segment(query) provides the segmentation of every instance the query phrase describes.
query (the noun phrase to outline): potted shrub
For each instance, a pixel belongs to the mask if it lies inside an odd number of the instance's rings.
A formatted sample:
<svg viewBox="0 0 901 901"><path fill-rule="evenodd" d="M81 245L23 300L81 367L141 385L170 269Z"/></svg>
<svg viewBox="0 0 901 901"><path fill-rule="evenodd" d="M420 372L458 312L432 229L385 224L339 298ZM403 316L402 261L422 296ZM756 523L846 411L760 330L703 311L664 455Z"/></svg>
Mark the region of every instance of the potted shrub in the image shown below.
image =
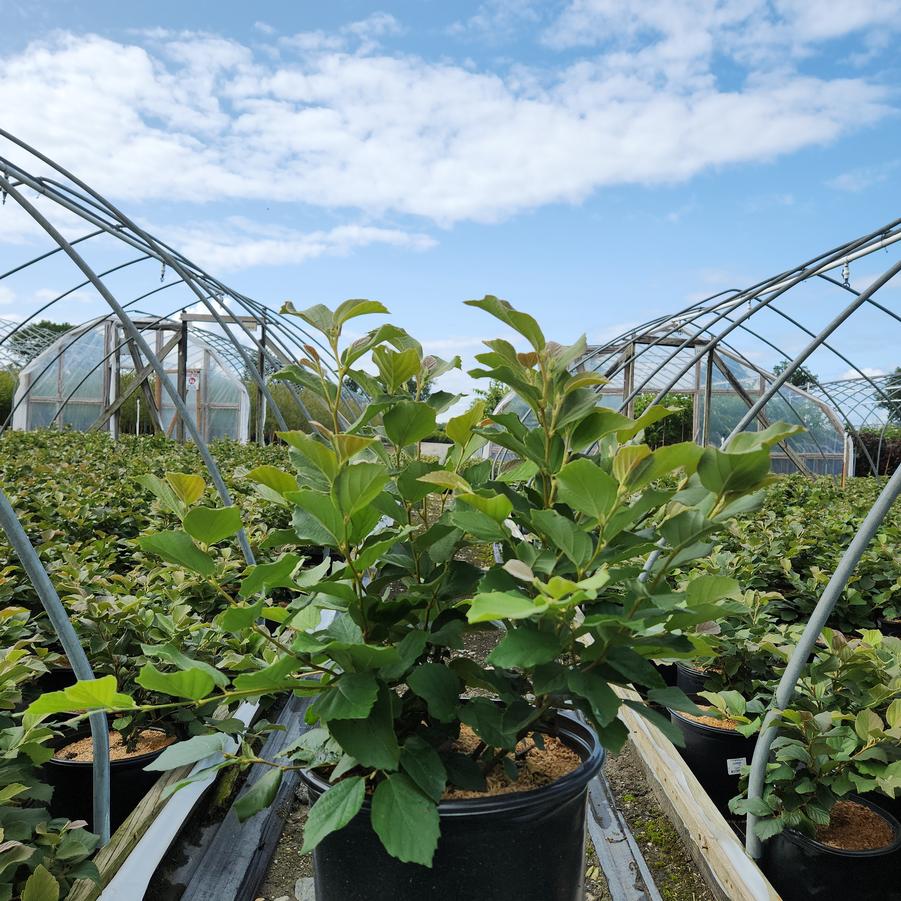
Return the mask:
<svg viewBox="0 0 901 901"><path fill-rule="evenodd" d="M759 697L748 701L737 691L725 690L720 692L701 691L698 699L701 709L695 714L670 709L670 717L682 734L684 743L680 753L711 799L723 813L729 815L729 802L739 791L740 775L751 759L761 722L761 715L767 706Z"/></svg>
<svg viewBox="0 0 901 901"><path fill-rule="evenodd" d="M190 579L168 567L142 580L132 574L97 579L88 589L65 583L63 597L96 676L109 676L143 709L123 712L110 721L110 815L112 831L121 824L156 781L158 774L144 769L178 738L195 731L205 712L154 706L161 701L159 686L168 684L164 670L176 659L215 674L218 682L224 686L227 680L205 661L214 659L223 670L232 665L252 667L255 647L250 645L250 661L235 652L245 642L220 629L211 629L193 610L196 603L202 613L214 613L225 604L217 587L191 572ZM74 731L65 724L58 724L53 756L45 764L46 779L54 788L52 812L92 822L93 751L89 728L84 725ZM170 472L164 481L149 475L142 480L181 521L190 515L207 486L199 476ZM235 570L231 553L223 553L219 565L220 573ZM150 535L141 542L153 549L156 536Z"/></svg>
<svg viewBox="0 0 901 901"><path fill-rule="evenodd" d="M98 878L96 869L89 859L99 839L84 829L85 822L54 819L46 807L53 790L41 780L40 766L52 753L48 745L53 735L52 730L27 714L24 718L12 713L20 704L23 689L43 670L43 665L30 646L33 638L26 615L18 608L5 608L0 614L4 635L19 632L20 636L0 650L0 785L3 789L0 804L0 901L22 898L54 898L66 896L73 881L79 878Z"/></svg>
<svg viewBox="0 0 901 901"><path fill-rule="evenodd" d="M734 602L720 620L701 624L693 636L700 650L690 661L677 661L677 683L690 697L696 697L702 690L719 691L725 689L736 691L749 698L771 682L774 668L784 664L798 628L781 623L770 603L782 597L776 593L752 590L740 592L737 581Z"/></svg>
<svg viewBox="0 0 901 901"><path fill-rule="evenodd" d="M627 738L615 686L636 685L658 704L698 712L677 688L666 687L649 660L691 651L685 632L718 616L733 581L708 574L679 587L671 573L710 551L709 538L735 514L753 508L770 471L767 444L783 427L743 436L726 451L680 443L653 451L639 440L642 430L668 413L654 406L634 421L599 405L597 374L568 371L585 349L584 339L569 347L547 342L535 320L494 297L468 302L494 315L528 344L523 353L504 340L487 341L473 376L503 382L530 411L525 421L507 412L484 417L481 403L445 424L453 447L443 463L419 458L418 443L457 397L420 388L456 364L428 356L404 330L385 324L342 347L342 327L360 314L386 312L380 303L359 300L295 313L326 340L338 364L329 369L311 344L306 357L275 376L320 396L325 414L312 433L283 433L294 473L266 474L268 486L291 506L296 545L320 544L332 557L311 569L296 552L257 566L219 586L233 604L215 620L222 630L266 635L260 670L230 676L226 688L185 662L180 665L183 684L170 683L171 704L193 707L288 691L312 696L308 720L319 725L302 735L240 801L240 814L248 817L273 800L284 769L299 767L313 797L303 848L314 851L318 895L329 900L446 897L465 884L467 894L489 897L581 898L586 788L602 763L602 748L617 751ZM233 508L204 508L177 529L145 539L144 548L194 572L216 573L215 545L241 527ZM32 712L142 709L109 679L91 685L93 708L67 691L40 699ZM153 765L156 770L202 759L222 744L217 735L201 735L167 749ZM459 654L467 635L489 629L501 639L483 663ZM348 378L365 390L370 400L354 421L342 415L340 400ZM488 441L509 450L514 458L497 477L482 450ZM676 740L680 734L664 716L640 702L626 701ZM470 562L476 550L496 544L499 560L486 568ZM216 768L261 762L245 745ZM663 551L645 579L641 568L654 547ZM368 355L375 373L361 368Z"/></svg>
<svg viewBox="0 0 901 901"><path fill-rule="evenodd" d="M780 624L770 612L769 603L776 595L753 591L737 592L722 620L700 624L693 639L708 646L707 653L693 659L693 670L679 664L678 685L704 709L700 717L677 711L670 711L671 720L682 730L685 740L682 755L715 804L728 816L728 801L738 793L741 769L751 758L762 713L771 699L779 673L788 659L796 627ZM697 682L688 682L686 676L699 677Z"/></svg>
<svg viewBox="0 0 901 901"><path fill-rule="evenodd" d="M785 899L847 897L850 885L858 897L890 898L897 896L897 869L901 848L901 825L881 799L892 799L901 789L901 641L870 632L849 642L839 633L826 630L827 648L819 650L799 684L792 708L781 711L775 724L780 734L773 743L762 799L736 798L730 806L737 813L753 812L758 818L757 831L764 843L763 869Z"/></svg>

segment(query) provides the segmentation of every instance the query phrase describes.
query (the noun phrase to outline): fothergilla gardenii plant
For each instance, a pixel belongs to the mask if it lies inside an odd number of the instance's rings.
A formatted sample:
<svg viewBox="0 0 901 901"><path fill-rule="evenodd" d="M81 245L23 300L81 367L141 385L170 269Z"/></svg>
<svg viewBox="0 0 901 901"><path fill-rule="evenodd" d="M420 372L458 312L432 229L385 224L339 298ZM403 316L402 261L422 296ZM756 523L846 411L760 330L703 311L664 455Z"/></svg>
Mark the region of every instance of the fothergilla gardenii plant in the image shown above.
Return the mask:
<svg viewBox="0 0 901 901"><path fill-rule="evenodd" d="M292 471L267 467L256 475L271 500L292 510L293 550L235 576L216 561L219 549L242 525L235 509L194 506L179 528L145 537L144 549L214 582L232 605L215 619L222 630L263 632L266 640L253 670L214 675L185 656L148 671L141 683L172 697L172 706L226 710L242 698L291 692L312 697L307 720L317 726L301 736L240 801L245 818L272 801L286 768L316 768L333 783L308 813L304 850L346 825L370 797L372 826L390 855L429 867L439 840L438 802L448 789L480 790L495 766L517 777L516 745L528 735L552 732L557 711L578 711L593 725L605 747L617 751L628 735L618 713L623 703L635 708L676 741L680 739L668 720L641 702L621 699L614 687L633 685L660 705L697 712L679 690L665 686L650 660L693 655L688 632L731 609L738 587L732 579L709 573L679 586L671 574L710 552L712 535L734 516L754 509L770 476L769 446L798 429L778 423L763 431L739 435L723 450L681 443L652 450L641 442L642 429L667 415L667 408L651 406L635 421L601 405L596 373L568 371L585 349L584 338L569 347L548 341L533 318L492 296L467 303L488 312L524 339L525 353L503 339L487 341L473 377L506 385L528 412L523 418L509 411L484 416L481 402L445 424L452 448L443 464L422 457L418 446L457 397L423 387L460 363L424 355L421 345L398 326L381 325L344 347L341 332L350 319L388 311L378 302L351 299L333 311L319 305L293 313L322 335L338 364L330 367L311 344L305 358L274 376L320 396L330 416L311 431L282 433ZM108 677L38 699L29 716L103 709L127 715L135 703ZM171 746L153 766L162 770L197 761L224 747L225 735L216 731ZM459 653L468 633L500 629L502 637L483 665ZM350 381L370 398L350 421L345 394ZM217 768L261 762L246 742ZM464 724L479 742L467 755L454 744ZM329 549L328 559L312 566L302 551L311 546ZM488 544L498 561L486 567L471 562Z"/></svg>

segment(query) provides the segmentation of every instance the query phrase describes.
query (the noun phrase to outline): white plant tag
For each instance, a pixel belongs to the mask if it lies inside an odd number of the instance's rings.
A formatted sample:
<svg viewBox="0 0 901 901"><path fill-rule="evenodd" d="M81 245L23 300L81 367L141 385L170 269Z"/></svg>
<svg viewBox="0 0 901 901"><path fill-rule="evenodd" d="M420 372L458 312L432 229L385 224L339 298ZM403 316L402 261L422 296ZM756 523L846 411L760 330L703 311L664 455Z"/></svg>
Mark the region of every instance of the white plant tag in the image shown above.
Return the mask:
<svg viewBox="0 0 901 901"><path fill-rule="evenodd" d="M735 758L727 759L727 773L730 775L739 775L742 767L746 765L747 761L745 757Z"/></svg>

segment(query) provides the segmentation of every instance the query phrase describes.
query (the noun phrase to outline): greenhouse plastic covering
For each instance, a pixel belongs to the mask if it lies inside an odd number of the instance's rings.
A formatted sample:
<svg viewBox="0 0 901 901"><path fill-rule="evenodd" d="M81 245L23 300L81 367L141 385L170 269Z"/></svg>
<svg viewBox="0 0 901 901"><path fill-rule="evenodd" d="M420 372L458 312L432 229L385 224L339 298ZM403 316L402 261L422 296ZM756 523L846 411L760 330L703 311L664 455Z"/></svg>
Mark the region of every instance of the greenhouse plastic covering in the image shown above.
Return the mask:
<svg viewBox="0 0 901 901"><path fill-rule="evenodd" d="M135 367L131 354L125 349L121 328L109 317L72 330L61 337L21 370L15 398L12 425L15 430L32 430L53 424L83 431L90 429L116 396L114 381L117 367L124 373L134 373ZM188 387L186 401L189 412L205 441L224 437L246 443L249 436L250 399L246 387L234 371L202 337L199 329L189 331L187 358ZM174 409L171 399L153 382L154 390L164 430L171 435L174 428ZM173 331L159 327L155 332L155 350L160 356ZM177 373L177 352L172 348L163 358L167 373L175 380ZM180 323L171 322L170 329L180 329Z"/></svg>

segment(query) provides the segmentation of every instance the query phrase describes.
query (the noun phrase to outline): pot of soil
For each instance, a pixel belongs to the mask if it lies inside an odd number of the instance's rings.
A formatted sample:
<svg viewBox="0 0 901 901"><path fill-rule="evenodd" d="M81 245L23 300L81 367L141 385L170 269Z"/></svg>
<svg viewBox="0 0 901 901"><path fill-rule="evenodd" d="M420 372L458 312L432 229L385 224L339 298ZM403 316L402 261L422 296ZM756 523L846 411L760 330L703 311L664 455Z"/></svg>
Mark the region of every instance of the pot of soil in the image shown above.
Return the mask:
<svg viewBox="0 0 901 901"><path fill-rule="evenodd" d="M56 741L54 755L44 766L44 780L54 788L49 810L56 817L87 820L89 829L93 828L93 751L90 730L83 728ZM144 772L144 767L158 757L166 747L178 739L162 730L153 728L141 732L134 750L127 749L119 732L110 730L110 820L111 832L116 830L155 783L160 774L155 772Z"/></svg>
<svg viewBox="0 0 901 901"><path fill-rule="evenodd" d="M884 901L900 901L901 885L898 879L898 868L901 856L901 825L896 818L864 798L852 795L832 806L830 826L818 828L815 839L789 828L764 843L761 867L784 901L846 901L857 898Z"/></svg>
<svg viewBox="0 0 901 901"><path fill-rule="evenodd" d="M588 784L601 768L604 753L593 731L570 716L558 714L552 736L545 739L545 751L530 750L531 784L545 783L530 790L516 790L519 783L495 785L487 792L454 792L438 805L441 834L431 868L399 861L387 854L371 826L369 800L348 825L326 837L313 852L316 896L331 901L420 901L433 898L447 901L482 898L498 901L533 898L578 901L583 897L586 804ZM326 779L310 770L300 773L309 789L311 804L330 786Z"/></svg>
<svg viewBox="0 0 901 901"><path fill-rule="evenodd" d="M879 618L878 621L879 630L885 635L901 638L901 620L897 619Z"/></svg>
<svg viewBox="0 0 901 901"><path fill-rule="evenodd" d="M747 738L736 731L735 721L719 719L711 716L698 717L670 709L670 719L683 733L685 745L679 752L697 779L723 815L729 818L728 801L739 793L739 782L741 767L750 762L757 737Z"/></svg>
<svg viewBox="0 0 901 901"><path fill-rule="evenodd" d="M709 674L703 669L681 661L675 663L676 675L676 684L691 700L699 702L699 692L705 690Z"/></svg>

